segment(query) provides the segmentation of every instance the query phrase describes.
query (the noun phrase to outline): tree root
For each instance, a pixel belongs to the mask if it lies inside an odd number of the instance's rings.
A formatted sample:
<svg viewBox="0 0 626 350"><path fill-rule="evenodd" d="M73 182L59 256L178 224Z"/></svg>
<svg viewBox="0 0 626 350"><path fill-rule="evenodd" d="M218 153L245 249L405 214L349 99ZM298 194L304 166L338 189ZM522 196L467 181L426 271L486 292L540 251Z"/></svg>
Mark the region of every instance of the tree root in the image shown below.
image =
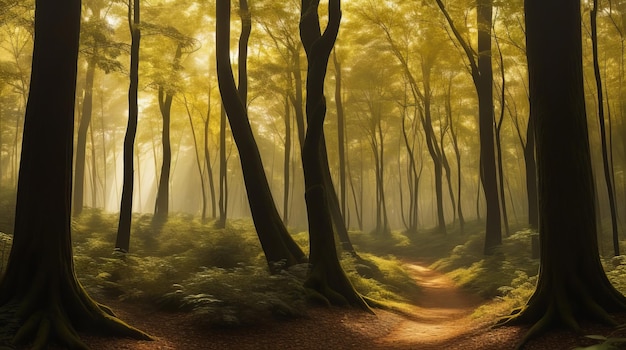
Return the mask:
<svg viewBox="0 0 626 350"><path fill-rule="evenodd" d="M555 326L562 325L577 333L583 333L577 318L582 317L592 319L608 326L616 326L617 324L609 314L606 306L601 305L588 289L584 288L577 289L573 292L564 288L560 288L556 291L537 290L526 306L514 310L510 315L498 320L494 327L518 325L531 323L533 325L517 345L515 349L523 349L528 341L544 333ZM622 310L626 309L621 296L610 301L611 294L601 301ZM575 281L574 286L579 285Z"/></svg>
<svg viewBox="0 0 626 350"><path fill-rule="evenodd" d="M327 275L322 267L318 266L310 271L307 279L304 285L305 289L310 300L317 301L329 306L334 305L345 306L349 305L358 307L374 315L374 313L368 304L364 299L354 288L340 266L332 270L333 277Z"/></svg>

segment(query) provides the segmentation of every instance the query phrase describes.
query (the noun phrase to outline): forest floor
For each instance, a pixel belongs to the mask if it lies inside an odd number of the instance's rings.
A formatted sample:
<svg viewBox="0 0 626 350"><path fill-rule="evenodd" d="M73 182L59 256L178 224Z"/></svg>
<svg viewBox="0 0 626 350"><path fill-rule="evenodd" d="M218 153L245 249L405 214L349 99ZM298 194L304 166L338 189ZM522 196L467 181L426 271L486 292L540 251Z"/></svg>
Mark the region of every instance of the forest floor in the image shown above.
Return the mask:
<svg viewBox="0 0 626 350"><path fill-rule="evenodd" d="M376 309L376 316L348 308L329 308L312 306L308 311L308 317L282 321L271 321L255 326L240 328L202 328L191 313L175 313L152 310L147 306L112 300L102 300L106 304L111 306L122 319L154 336L156 341L138 341L129 339L107 338L84 334L82 338L93 350L124 349L166 350L223 349L269 349L409 349L432 350L448 349L481 350L512 349L527 331L528 327L503 327L494 329L490 327L495 317L477 318L473 316L474 309L487 302L456 287L450 278L417 262L405 262L405 266L421 289L419 295L415 295L410 307L398 312ZM527 344L526 349L572 349L578 346L589 346L598 342L564 330L557 330ZM607 329L583 325L588 334L607 334ZM618 321L626 321L626 315L620 315Z"/></svg>

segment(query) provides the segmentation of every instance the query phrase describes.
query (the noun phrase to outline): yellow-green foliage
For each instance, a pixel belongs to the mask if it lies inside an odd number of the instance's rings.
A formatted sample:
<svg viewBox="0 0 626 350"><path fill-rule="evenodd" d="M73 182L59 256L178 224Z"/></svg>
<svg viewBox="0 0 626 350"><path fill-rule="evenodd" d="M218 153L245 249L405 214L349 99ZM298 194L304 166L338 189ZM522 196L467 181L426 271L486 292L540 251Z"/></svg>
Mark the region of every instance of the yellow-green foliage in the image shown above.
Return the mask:
<svg viewBox="0 0 626 350"><path fill-rule="evenodd" d="M198 316L199 322L216 326L238 326L257 322L263 318L272 317L287 318L305 315L305 294L302 282L304 273L306 273L306 265L297 265L274 275L269 275L267 269L257 266L244 266L231 269L215 268L206 268L180 283L171 285L170 291L158 299L158 303L165 308L172 307L184 310L194 310Z"/></svg>
<svg viewBox="0 0 626 350"><path fill-rule="evenodd" d="M527 285L520 282L524 275L526 279L537 274L539 261L531 258L530 244L531 236L535 233L530 230L523 230L503 239L503 244L493 256L485 256L483 252L483 238L479 234L471 236L465 244L456 246L450 255L435 262L431 267L446 272L460 285L485 298L504 297L519 297L526 292L514 291L519 288L525 289Z"/></svg>
<svg viewBox="0 0 626 350"><path fill-rule="evenodd" d="M304 315L305 295L303 287L308 265L304 264L292 267L276 275L270 275L254 227L250 221L230 221L226 229L215 229L212 222L204 224L190 216L176 215L160 226L153 225L149 215L135 216L129 254L113 254L117 219L115 215L88 211L73 223L75 239L74 248L77 274L90 293L159 304L164 309L194 310L205 323L221 326L233 326L252 323L267 317L292 317ZM364 261L357 262L347 254L341 260L358 291L371 298L380 301L404 302L406 294L416 291L416 286L403 269L400 261L392 257L380 258L370 254L362 254ZM302 232L292 235L304 251L308 251L308 233ZM409 240L396 233L396 243L405 244ZM359 273L364 271L372 278L363 278Z"/></svg>
<svg viewBox="0 0 626 350"><path fill-rule="evenodd" d="M607 276L617 290L626 295L626 255L614 256L616 257L602 259L603 265L605 269Z"/></svg>
<svg viewBox="0 0 626 350"><path fill-rule="evenodd" d="M356 290L366 297L381 302L389 301L394 302L407 302L407 296L413 296L419 292L419 288L403 267L402 262L393 256L379 257L373 254L361 253L360 256L368 265L374 265L380 271L380 275L374 274L376 278L364 278L359 270L368 270L372 268L361 263L357 262L355 258L348 254L343 254L341 261L342 265Z"/></svg>

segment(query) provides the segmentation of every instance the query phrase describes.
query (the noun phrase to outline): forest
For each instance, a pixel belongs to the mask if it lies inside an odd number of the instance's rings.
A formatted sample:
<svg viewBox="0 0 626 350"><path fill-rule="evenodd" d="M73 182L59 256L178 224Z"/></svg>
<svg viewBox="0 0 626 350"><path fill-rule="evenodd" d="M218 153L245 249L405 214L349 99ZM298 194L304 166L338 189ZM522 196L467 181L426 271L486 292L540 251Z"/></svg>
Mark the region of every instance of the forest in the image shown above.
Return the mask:
<svg viewBox="0 0 626 350"><path fill-rule="evenodd" d="M0 349L626 349L626 162L626 0L429 0L425 1L373 0L207 0L0 0Z"/></svg>

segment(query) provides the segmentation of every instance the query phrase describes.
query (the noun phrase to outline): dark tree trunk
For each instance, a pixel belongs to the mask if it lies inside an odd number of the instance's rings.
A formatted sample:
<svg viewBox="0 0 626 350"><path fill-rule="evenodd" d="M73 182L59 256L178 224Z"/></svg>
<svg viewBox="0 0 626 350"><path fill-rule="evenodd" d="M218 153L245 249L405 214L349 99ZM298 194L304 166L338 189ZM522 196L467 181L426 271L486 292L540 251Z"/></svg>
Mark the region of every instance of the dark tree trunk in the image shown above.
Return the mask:
<svg viewBox="0 0 626 350"><path fill-rule="evenodd" d="M138 74L139 62L140 32L140 4L139 0L133 0L133 5L129 2L128 18L131 32L131 46L130 79L128 98L129 104L129 116L126 133L124 140L123 157L123 186L122 191L118 226L115 249L124 252L129 252L130 236L132 217L132 202L134 183L134 142L137 129L138 113L138 106L137 102L138 94Z"/></svg>
<svg viewBox="0 0 626 350"><path fill-rule="evenodd" d="M155 206L155 210L153 219L157 222L162 222L167 219L169 212L169 188L171 164L171 143L170 136L171 114L171 108L175 92L163 85L159 85L158 94L159 107L162 118L162 164ZM175 69L179 64L180 59L182 55L182 47L179 43L174 58L172 68Z"/></svg>
<svg viewBox="0 0 626 350"><path fill-rule="evenodd" d="M580 1L563 0L548 2L537 0L526 0L525 4L531 109L535 118L539 187L540 229L540 248L541 254L539 278L535 292L523 309L503 323L534 323L520 347L530 338L554 326L565 326L580 332L579 320L601 321L608 324L616 325L608 313L626 310L626 299L608 281L599 260L594 202L594 188L589 146L583 81Z"/></svg>
<svg viewBox="0 0 626 350"><path fill-rule="evenodd" d="M535 229L539 228L538 190L537 185L537 169L535 157L535 148L534 117L532 113L529 113L527 130L526 135L526 143L524 146L524 154L526 181L528 208L528 222L530 227Z"/></svg>
<svg viewBox="0 0 626 350"><path fill-rule="evenodd" d="M289 91L285 91L285 102L284 109L285 117L284 115L285 131L284 151L283 170L283 177L284 181L283 186L283 221L286 226L288 225L289 215L289 202L291 179L290 180L291 150L292 145L291 114L291 108L289 98ZM287 73L289 84L288 90L291 88L291 74Z"/></svg>
<svg viewBox="0 0 626 350"><path fill-rule="evenodd" d="M615 256L620 255L617 214L614 186L613 183L613 175L608 154L607 135L605 124L604 102L602 81L599 64L598 57L597 18L598 4L598 0L593 0L593 7L590 13L591 19L592 48L593 56L593 62L597 93L598 107L598 117L599 121L602 151L603 169L608 196L612 227L612 234L614 253Z"/></svg>
<svg viewBox="0 0 626 350"><path fill-rule="evenodd" d="M419 208L418 204L419 180L420 182L422 167L418 173L417 169L414 148L414 143L410 142L406 128L407 111L404 109L402 119L402 132L404 144L406 149L409 161L407 173L407 179L409 187L409 198L410 196L409 206L407 228L407 233L416 235L418 227L418 216ZM415 127L411 129L415 131Z"/></svg>
<svg viewBox="0 0 626 350"><path fill-rule="evenodd" d="M432 61L422 62L422 67L424 91L423 95L424 113L422 121L425 132L427 147L433 161L435 180L436 203L437 211L437 230L439 233L446 234L446 226L443 205L443 164L441 150L439 149L435 133L432 124L431 106L432 98L430 83L430 74L432 67Z"/></svg>
<svg viewBox="0 0 626 350"><path fill-rule="evenodd" d="M504 118L506 99L506 82L504 60L497 35L495 38L496 46L498 51L500 64L501 90L500 88L500 111L498 120L495 124L495 135L498 173L499 187L499 192L502 217L502 224L504 227L506 236L510 235L509 223L504 186L505 179L504 172L502 150L502 141L501 134Z"/></svg>
<svg viewBox="0 0 626 350"><path fill-rule="evenodd" d="M305 255L288 233L276 208L265 173L260 154L249 123L245 107L236 88L229 57L230 31L230 0L217 0L216 42L217 66L218 80L223 103L230 123L232 132L240 155L242 170L251 212L258 236L266 256L267 261L271 271L306 261Z"/></svg>
<svg viewBox="0 0 626 350"><path fill-rule="evenodd" d="M453 122L452 114L451 95L452 80L450 77L447 87L445 98L445 107L453 148L455 153L457 169L457 207L456 209L458 214L460 227L460 233L463 234L464 232L465 221L461 205L462 199L461 195L462 191L461 155L458 140L456 129Z"/></svg>
<svg viewBox="0 0 626 350"><path fill-rule="evenodd" d="M0 317L3 321L0 330L0 343L12 343L21 347L31 343L33 349L43 349L54 343L73 349L88 349L78 336L78 331L86 331L145 339L151 339L148 335L127 325L115 317L109 308L92 300L77 280L74 270L71 237L71 200L75 89L80 26L81 2L76 0L51 2L37 0L35 8L35 36L30 90L26 111L19 177L13 245L5 274L0 285Z"/></svg>
<svg viewBox="0 0 626 350"><path fill-rule="evenodd" d="M210 191L211 201L211 218L216 219L216 199L213 172L208 144L209 134L209 126L211 110L211 103L210 92L209 90L208 104L206 117L204 120L204 137L203 141L204 155L204 159L206 170L208 174L208 178Z"/></svg>
<svg viewBox="0 0 626 350"><path fill-rule="evenodd" d="M84 96L82 101L81 118L79 123L76 147L76 158L74 184L73 201L73 215L77 216L81 214L84 206L84 190L86 159L86 146L87 134L91 120L93 103L93 86L96 66L94 58L89 58L85 80Z"/></svg>
<svg viewBox="0 0 626 350"><path fill-rule="evenodd" d="M321 143L323 139L323 126L326 113L326 103L324 95L324 81L331 52L338 33L341 16L340 0L330 0L329 5L329 16L327 28L322 36L318 12L319 1L311 0L303 0L300 24L300 35L308 60L306 89L307 93L306 100L307 129L302 154L306 190L305 195L309 225L310 245L310 270L305 286L311 293L327 303L356 305L369 311L369 307L354 288L340 265L335 245L333 225L329 204L327 183L325 183Z"/></svg>
<svg viewBox="0 0 626 350"><path fill-rule="evenodd" d="M478 95L479 113L480 147L480 177L485 196L486 206L486 228L484 253L488 255L493 254L496 247L501 246L501 220L496 171L496 160L494 146L494 130L493 87L493 72L491 58L492 0L477 0L478 53L478 60L475 59L473 51L455 26L441 0L436 0L455 36L464 50L468 59L474 84ZM477 215L480 219L478 200L477 197Z"/></svg>
<svg viewBox="0 0 626 350"><path fill-rule="evenodd" d="M497 180L496 162L494 146L494 119L493 96L493 77L491 49L492 9L492 0L478 0L477 5L478 37L478 74L477 91L479 102L480 155L482 162L482 174L481 178L484 190L486 203L486 229L484 251L486 255L493 254L496 247L501 246L501 220Z"/></svg>
<svg viewBox="0 0 626 350"><path fill-rule="evenodd" d="M219 197L218 201L219 211L219 217L215 224L216 228L225 228L227 217L227 204L228 198L227 187L227 169L226 146L226 122L227 116L223 102L220 111L220 125L219 158L220 169L219 174Z"/></svg>
<svg viewBox="0 0 626 350"><path fill-rule="evenodd" d="M345 134L344 127L345 123L344 118L344 113L342 97L342 78L341 65L337 58L335 50L333 50L333 59L335 70L335 98L337 113L337 125L339 165L339 176L341 213L345 218L346 214L346 177L345 154Z"/></svg>

